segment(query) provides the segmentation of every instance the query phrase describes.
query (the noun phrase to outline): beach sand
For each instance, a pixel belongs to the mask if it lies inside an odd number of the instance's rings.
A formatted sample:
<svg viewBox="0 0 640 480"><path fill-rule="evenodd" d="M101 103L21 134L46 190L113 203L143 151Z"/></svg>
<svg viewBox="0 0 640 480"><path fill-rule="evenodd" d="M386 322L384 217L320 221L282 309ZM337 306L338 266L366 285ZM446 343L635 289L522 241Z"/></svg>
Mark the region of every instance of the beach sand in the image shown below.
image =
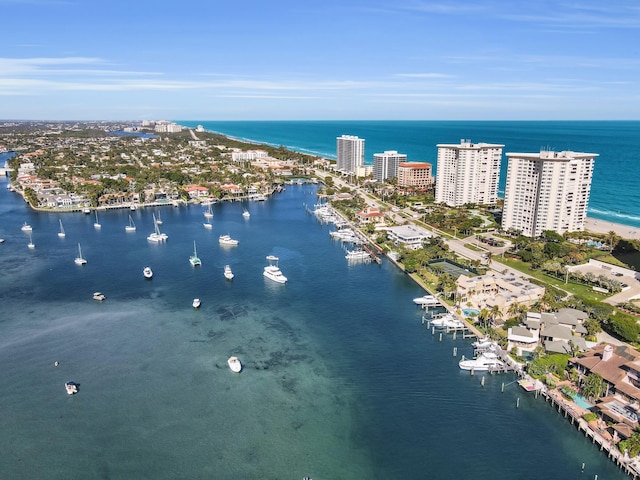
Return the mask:
<svg viewBox="0 0 640 480"><path fill-rule="evenodd" d="M626 239L640 239L640 229L620 224L587 217L585 224L585 230L596 233L603 233L605 234L613 231L619 236Z"/></svg>

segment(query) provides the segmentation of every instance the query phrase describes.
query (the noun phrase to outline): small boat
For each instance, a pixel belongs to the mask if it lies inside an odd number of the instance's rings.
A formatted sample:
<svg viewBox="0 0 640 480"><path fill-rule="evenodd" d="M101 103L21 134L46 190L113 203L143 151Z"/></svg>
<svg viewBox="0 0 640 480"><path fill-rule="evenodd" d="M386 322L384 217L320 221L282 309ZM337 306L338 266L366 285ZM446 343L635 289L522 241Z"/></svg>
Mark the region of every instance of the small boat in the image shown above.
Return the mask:
<svg viewBox="0 0 640 480"><path fill-rule="evenodd" d="M360 249L357 249L353 250L347 250L347 254L345 256L346 259L351 261L354 260L366 260L370 259L370 254L364 250Z"/></svg>
<svg viewBox="0 0 640 480"><path fill-rule="evenodd" d="M72 395L76 394L78 391L78 384L72 381L69 381L65 383L65 387L67 394Z"/></svg>
<svg viewBox="0 0 640 480"><path fill-rule="evenodd" d="M158 214L155 221L156 221L156 224L161 225L163 224L163 222L161 218L160 211L158 211Z"/></svg>
<svg viewBox="0 0 640 480"><path fill-rule="evenodd" d="M277 256L273 255L267 255L266 258L268 261L272 262L276 262L280 259Z"/></svg>
<svg viewBox="0 0 640 480"><path fill-rule="evenodd" d="M83 257L81 247L79 242L78 245L78 255L75 259L74 262L78 265L85 265L87 262L87 260Z"/></svg>
<svg viewBox="0 0 640 480"><path fill-rule="evenodd" d="M247 209L243 209L243 213L242 214L244 218L250 218L250 213Z"/></svg>
<svg viewBox="0 0 640 480"><path fill-rule="evenodd" d="M224 270L224 275L226 279L231 280L234 278L234 275L231 269L230 265L225 265Z"/></svg>
<svg viewBox="0 0 640 480"><path fill-rule="evenodd" d="M91 210L88 208L84 208L83 211L84 214L90 214Z"/></svg>
<svg viewBox="0 0 640 480"><path fill-rule="evenodd" d="M35 244L33 243L31 233L29 233L29 243L27 245L29 249L33 249L35 248Z"/></svg>
<svg viewBox="0 0 640 480"><path fill-rule="evenodd" d="M490 371L501 370L505 368L505 365L494 352L485 352L474 359L467 359L459 361L459 368L463 370L486 371Z"/></svg>
<svg viewBox="0 0 640 480"><path fill-rule="evenodd" d="M137 205L136 207L135 203L132 202L130 206L130 210L133 211L137 210Z"/></svg>
<svg viewBox="0 0 640 480"><path fill-rule="evenodd" d="M63 225L61 219L59 220L60 230L58 233L58 237L63 238L65 238L66 234L64 230Z"/></svg>
<svg viewBox="0 0 640 480"><path fill-rule="evenodd" d="M212 218L213 216L212 208L210 202L207 206L207 210L204 213L205 218Z"/></svg>
<svg viewBox="0 0 640 480"><path fill-rule="evenodd" d="M97 229L101 229L101 225L99 222L97 208L95 211L95 217L94 228Z"/></svg>
<svg viewBox="0 0 640 480"><path fill-rule="evenodd" d="M0 238L0 244L5 242L5 239L4 238Z"/></svg>
<svg viewBox="0 0 640 480"><path fill-rule="evenodd" d="M194 298L192 304L193 307L195 308L199 308L201 306L201 302L199 298Z"/></svg>
<svg viewBox="0 0 640 480"><path fill-rule="evenodd" d="M31 232L32 230L32 228L26 221L21 228L22 231L27 232Z"/></svg>
<svg viewBox="0 0 640 480"><path fill-rule="evenodd" d="M125 231L128 232L135 232L136 230L136 226L130 214L129 217L129 225L125 226Z"/></svg>
<svg viewBox="0 0 640 480"><path fill-rule="evenodd" d="M203 224L204 228L207 229L212 229L212 224L208 221L204 223Z"/></svg>
<svg viewBox="0 0 640 480"><path fill-rule="evenodd" d="M219 242L221 245L225 245L232 246L238 245L238 240L234 239L232 239L228 234L226 235L221 235L219 238Z"/></svg>
<svg viewBox="0 0 640 480"><path fill-rule="evenodd" d="M438 318L434 318L430 320L430 324L435 327L453 329L461 329L465 328L465 324L461 321L455 318L452 314L448 313Z"/></svg>
<svg viewBox="0 0 640 480"><path fill-rule="evenodd" d="M414 298L413 301L416 305L421 305L434 306L439 305L439 301L438 300L435 296L431 295L425 295L421 297Z"/></svg>
<svg viewBox="0 0 640 480"><path fill-rule="evenodd" d="M197 255L196 247L196 243L194 240L194 252L192 256L190 256L189 260L192 266L201 266L202 262L201 261Z"/></svg>
<svg viewBox="0 0 640 480"><path fill-rule="evenodd" d="M143 270L143 276L148 279L150 279L153 277L153 273L151 268L148 266L146 266Z"/></svg>
<svg viewBox="0 0 640 480"><path fill-rule="evenodd" d="M230 356L228 360L228 365L232 372L236 373L240 373L242 369L242 365L238 358L235 356Z"/></svg>
<svg viewBox="0 0 640 480"><path fill-rule="evenodd" d="M106 298L106 296L100 292L94 292L93 295L93 299L99 301L104 301Z"/></svg>

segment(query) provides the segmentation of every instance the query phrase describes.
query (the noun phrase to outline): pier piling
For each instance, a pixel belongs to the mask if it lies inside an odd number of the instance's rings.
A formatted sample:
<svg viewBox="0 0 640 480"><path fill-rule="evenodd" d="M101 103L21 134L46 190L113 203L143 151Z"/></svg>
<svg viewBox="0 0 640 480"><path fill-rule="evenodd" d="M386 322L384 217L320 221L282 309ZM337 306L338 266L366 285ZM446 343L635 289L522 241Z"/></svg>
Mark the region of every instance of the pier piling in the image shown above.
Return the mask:
<svg viewBox="0 0 640 480"><path fill-rule="evenodd" d="M520 399L521 398L517 397L516 406L516 408L519 408Z"/></svg>
<svg viewBox="0 0 640 480"><path fill-rule="evenodd" d="M481 386L484 387L485 381L485 376L483 376L481 380Z"/></svg>
<svg viewBox="0 0 640 480"><path fill-rule="evenodd" d="M457 347L453 347L453 356L456 357L457 355Z"/></svg>

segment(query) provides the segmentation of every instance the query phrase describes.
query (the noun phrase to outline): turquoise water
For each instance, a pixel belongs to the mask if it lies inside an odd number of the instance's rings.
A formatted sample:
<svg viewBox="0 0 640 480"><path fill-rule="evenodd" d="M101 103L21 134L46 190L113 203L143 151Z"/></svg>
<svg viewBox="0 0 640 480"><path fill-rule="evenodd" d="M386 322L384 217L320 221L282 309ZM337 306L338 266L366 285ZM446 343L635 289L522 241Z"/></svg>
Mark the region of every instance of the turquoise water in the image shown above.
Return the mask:
<svg viewBox="0 0 640 480"><path fill-rule="evenodd" d="M570 150L599 154L596 160L588 212L588 216L640 228L640 186L637 181L637 171L640 166L640 121L272 121L183 121L179 124L195 127L200 123L205 129L236 137L279 146L283 145L298 151L335 159L337 137L343 134L357 135L365 140L365 163L373 163L373 154L387 150L395 150L408 155L408 161L428 161L437 168L437 143L459 143L461 138L477 142L504 144L503 152L539 152L542 148L556 150ZM506 156L503 155L499 191L503 196L507 165Z"/></svg>
<svg viewBox="0 0 640 480"><path fill-rule="evenodd" d="M467 317L469 317L473 315L477 316L480 312L480 310L474 309L462 309L463 314Z"/></svg>
<svg viewBox="0 0 640 480"><path fill-rule="evenodd" d="M319 224L304 208L316 202L316 186L295 184L266 202L217 204L214 208L213 230L204 230L203 207L162 207L162 231L170 235L167 244L150 244L145 238L153 229L152 214L158 209L119 210L100 213L101 230L93 229L94 217L80 213L46 214L32 211L0 181L0 262L2 266L0 330L0 405L1 479L299 479L407 479L582 478L619 479L626 477L548 403L522 392L511 375L476 376L458 370L459 356L472 357L470 340L445 335L441 341L421 324L422 311L411 300L424 293L390 262L349 265L339 244L330 239L328 226ZM262 277L268 253L276 255L289 284L278 285ZM226 360L236 354L245 366L241 374L230 373ZM237 247L221 248L217 237L227 233L240 241ZM33 227L34 250L27 249L28 238L19 228L27 220ZM203 265L197 269L188 264L195 239ZM78 395L67 396L63 384L70 379L80 384ZM79 241L88 263L83 267L73 264ZM138 227L135 233L124 232L130 213ZM228 282L223 275L224 264L230 264L236 277ZM147 264L155 271L152 281L145 280L141 271ZM101 303L91 299L93 291L102 291L108 299ZM63 239L56 237L61 217L68 235ZM194 296L203 299L198 311L190 306ZM243 205L251 211L250 219L242 218Z"/></svg>
<svg viewBox="0 0 640 480"><path fill-rule="evenodd" d="M583 409L587 410L593 407L593 406L586 398L579 394L577 394L572 397L572 401L579 407Z"/></svg>

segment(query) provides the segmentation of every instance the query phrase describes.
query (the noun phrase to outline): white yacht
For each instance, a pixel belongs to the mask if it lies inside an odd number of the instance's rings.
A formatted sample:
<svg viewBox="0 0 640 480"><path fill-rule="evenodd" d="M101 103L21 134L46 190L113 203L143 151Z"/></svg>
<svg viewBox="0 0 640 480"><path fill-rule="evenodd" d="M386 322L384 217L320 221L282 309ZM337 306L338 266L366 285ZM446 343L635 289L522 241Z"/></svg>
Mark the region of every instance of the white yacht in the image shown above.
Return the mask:
<svg viewBox="0 0 640 480"><path fill-rule="evenodd" d="M423 295L425 296L413 298L413 302L417 305L435 306L440 304L438 300L435 296L431 295Z"/></svg>
<svg viewBox="0 0 640 480"><path fill-rule="evenodd" d="M240 373L242 369L242 365L238 358L235 356L230 356L228 360L228 365L232 372L236 373Z"/></svg>
<svg viewBox="0 0 640 480"><path fill-rule="evenodd" d="M270 264L264 267L263 275L268 278L278 283L282 283L283 284L287 282L287 277L283 275L281 271L277 265L270 262L278 262L278 257L271 255L266 257Z"/></svg>
<svg viewBox="0 0 640 480"><path fill-rule="evenodd" d="M87 207L86 206L83 210L83 213L86 214L90 214L91 210Z"/></svg>
<svg viewBox="0 0 640 480"><path fill-rule="evenodd" d="M143 270L143 276L148 279L150 279L153 277L153 273L152 269L148 266L146 266Z"/></svg>
<svg viewBox="0 0 640 480"><path fill-rule="evenodd" d="M27 245L29 249L33 249L35 248L35 244L33 242L32 237L30 232L29 234L29 243Z"/></svg>
<svg viewBox="0 0 640 480"><path fill-rule="evenodd" d="M104 301L106 298L106 296L100 292L94 292L93 295L93 299L99 301Z"/></svg>
<svg viewBox="0 0 640 480"><path fill-rule="evenodd" d="M440 317L431 319L430 322L431 325L436 327L449 328L461 329L465 327L465 325L461 320L456 319L452 314L448 313Z"/></svg>
<svg viewBox="0 0 640 480"><path fill-rule="evenodd" d="M31 232L32 230L32 228L26 221L21 228L22 231L27 232Z"/></svg>
<svg viewBox="0 0 640 480"><path fill-rule="evenodd" d="M69 381L65 383L65 387L67 394L72 395L77 393L78 391L78 384L72 381Z"/></svg>
<svg viewBox="0 0 640 480"><path fill-rule="evenodd" d="M199 298L194 298L192 304L193 308L199 308L201 306L201 302Z"/></svg>
<svg viewBox="0 0 640 480"><path fill-rule="evenodd" d="M463 370L486 371L492 371L504 369L505 365L494 352L485 352L474 359L467 359L459 361L459 368Z"/></svg>
<svg viewBox="0 0 640 480"><path fill-rule="evenodd" d="M234 278L234 275L231 269L230 265L225 265L224 270L224 275L226 279L231 280Z"/></svg>
<svg viewBox="0 0 640 480"><path fill-rule="evenodd" d="M189 259L190 262L192 266L201 266L202 263L198 256L197 257L196 244L194 240L194 250L193 254Z"/></svg>
<svg viewBox="0 0 640 480"><path fill-rule="evenodd" d="M125 231L128 232L135 232L136 230L136 226L130 214L129 217L129 225L125 226Z"/></svg>
<svg viewBox="0 0 640 480"><path fill-rule="evenodd" d="M219 242L221 245L225 245L232 246L238 245L238 240L231 238L231 236L227 234L228 235L221 235L219 238Z"/></svg>
<svg viewBox="0 0 640 480"><path fill-rule="evenodd" d="M75 259L74 262L78 265L85 265L87 262L87 260L83 257L81 247L79 243L78 244L78 255Z"/></svg>
<svg viewBox="0 0 640 480"><path fill-rule="evenodd" d="M65 233L63 225L61 219L59 219L60 230L58 233L58 237L63 238L67 237L66 236L66 233Z"/></svg>
<svg viewBox="0 0 640 480"><path fill-rule="evenodd" d="M370 259L370 254L364 250L360 249L356 249L354 250L347 250L347 255L346 253L345 258L348 260L366 260Z"/></svg>
<svg viewBox="0 0 640 480"><path fill-rule="evenodd" d="M212 225L213 226L208 220L207 222L203 223L204 228L207 229L212 229Z"/></svg>

